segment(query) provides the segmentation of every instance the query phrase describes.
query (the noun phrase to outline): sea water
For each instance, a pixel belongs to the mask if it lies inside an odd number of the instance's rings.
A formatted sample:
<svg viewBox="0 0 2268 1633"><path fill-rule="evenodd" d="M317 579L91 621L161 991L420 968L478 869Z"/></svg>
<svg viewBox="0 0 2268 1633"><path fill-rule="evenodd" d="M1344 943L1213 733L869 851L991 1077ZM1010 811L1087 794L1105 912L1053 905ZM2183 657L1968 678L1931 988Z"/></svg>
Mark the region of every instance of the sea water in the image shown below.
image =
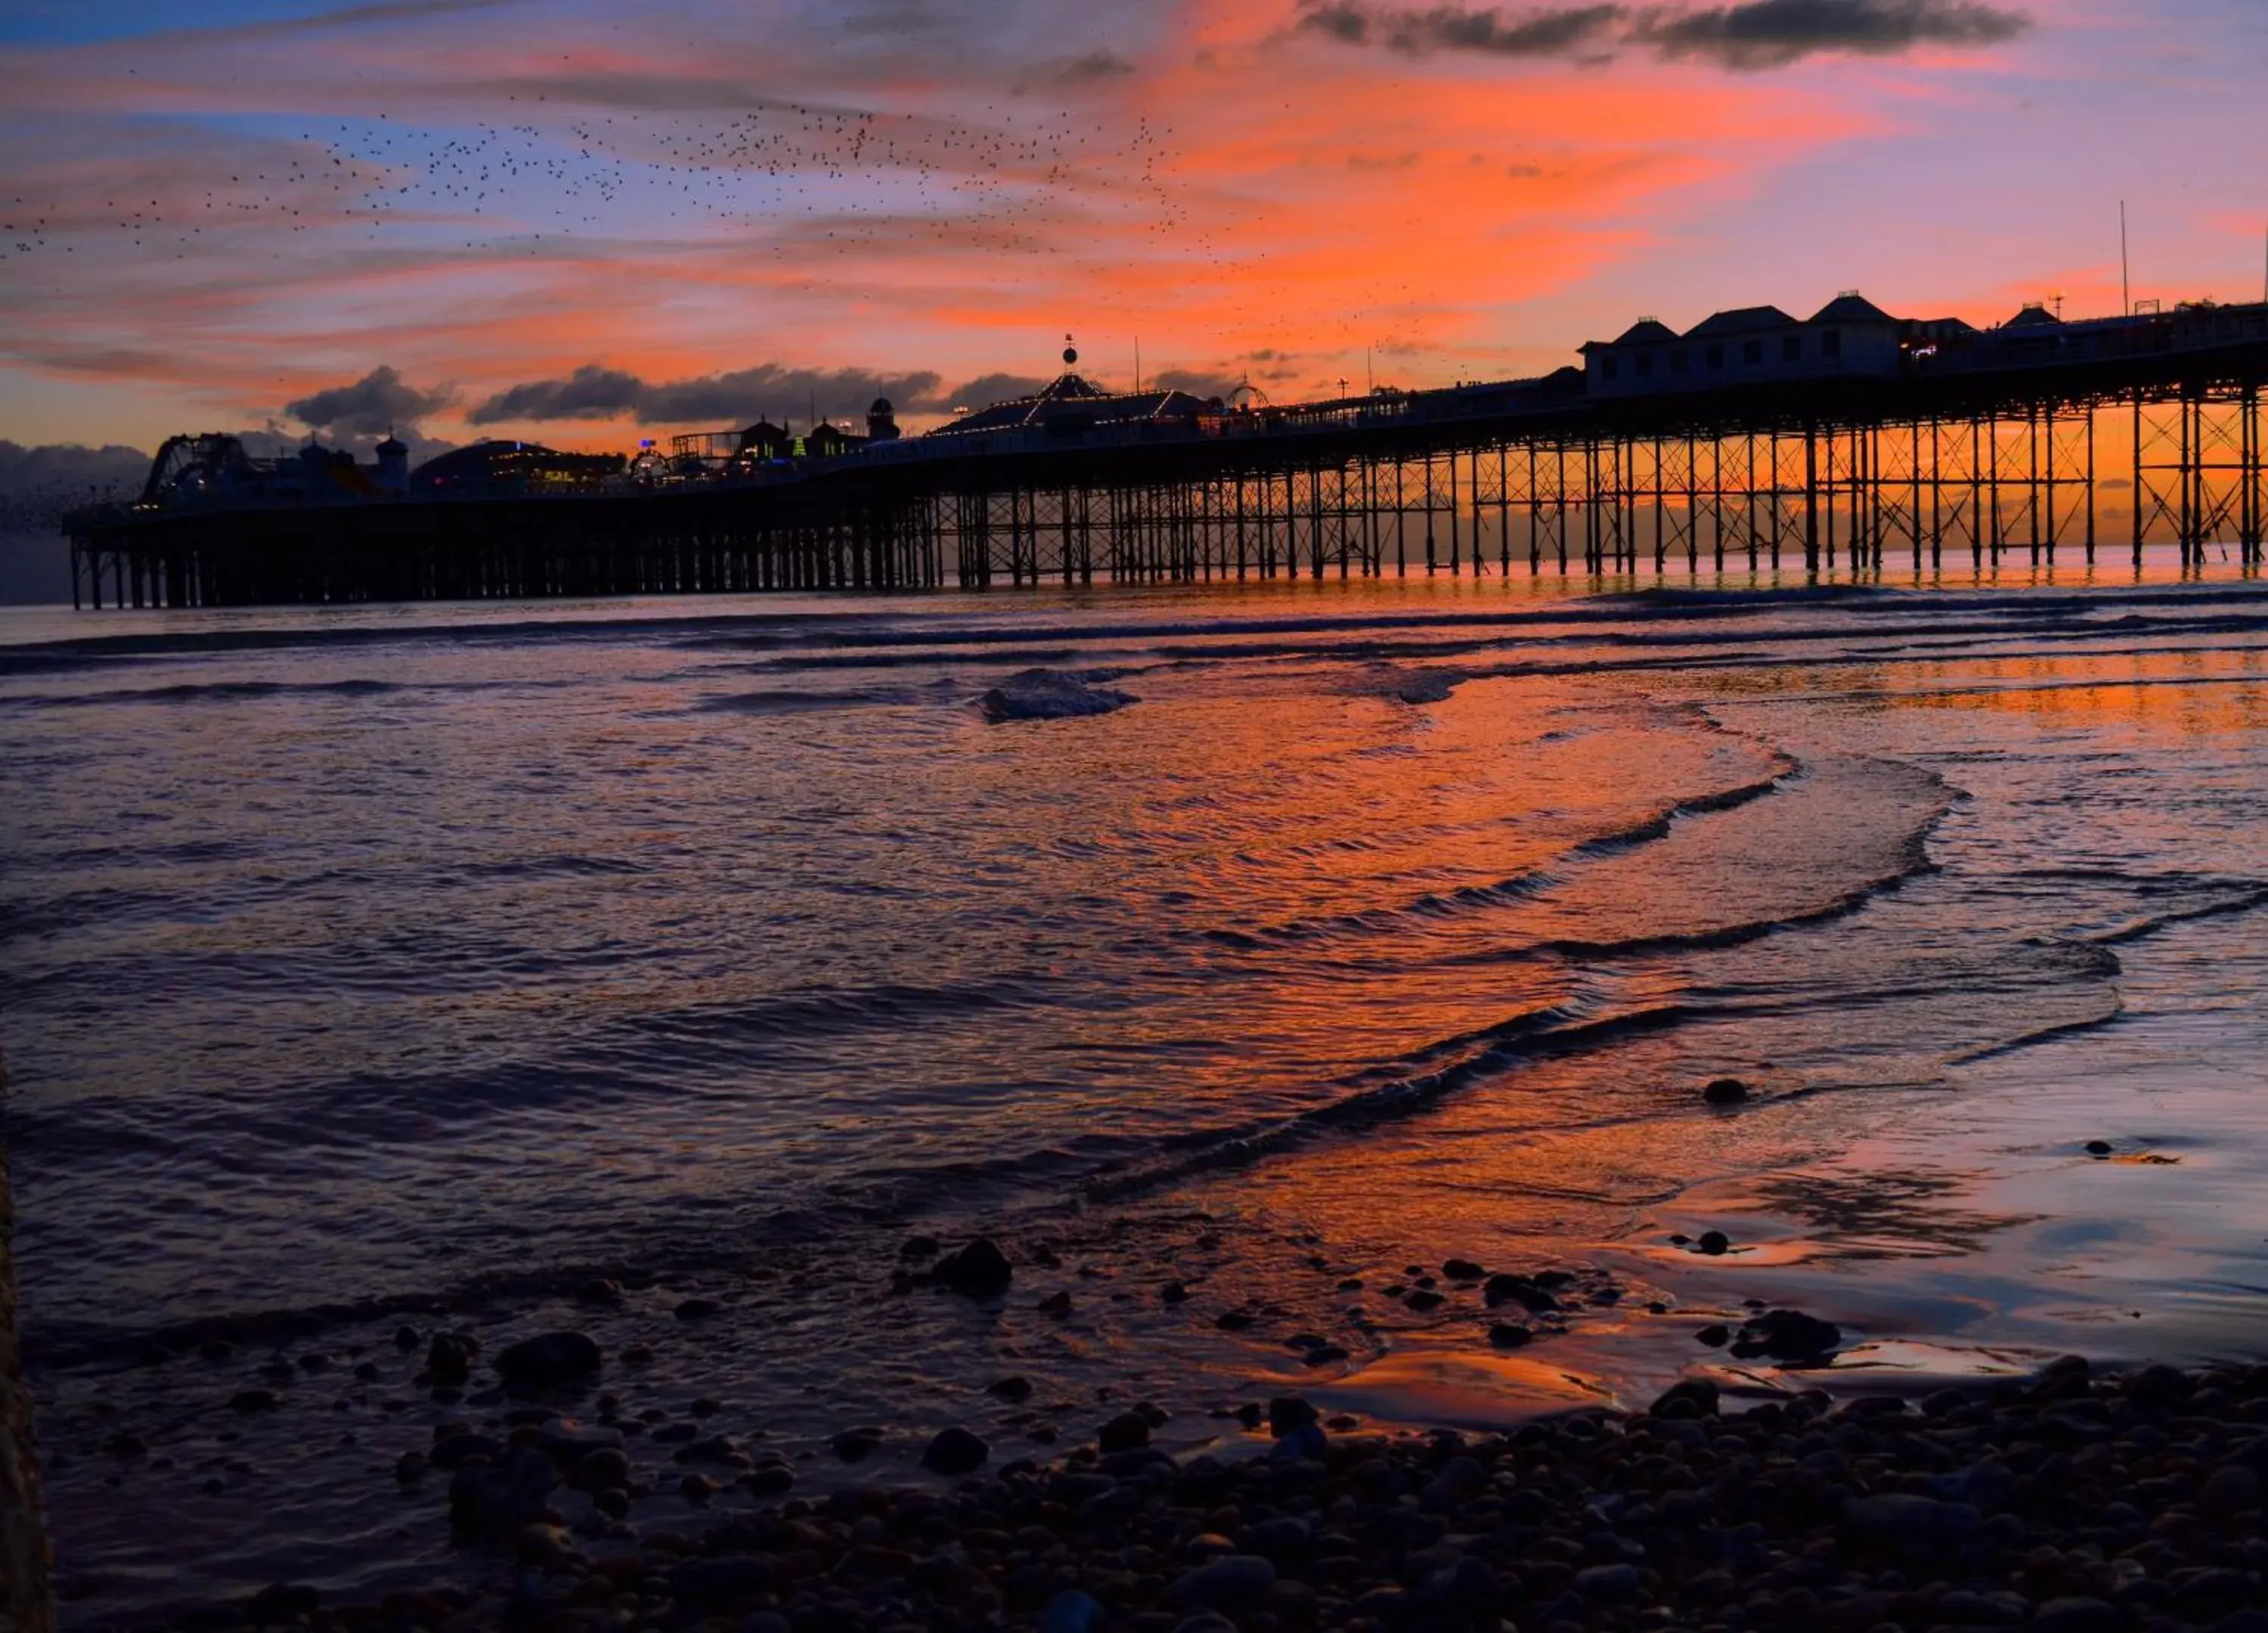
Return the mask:
<svg viewBox="0 0 2268 1633"><path fill-rule="evenodd" d="M2234 571L2198 582L2107 571L1910 583L1338 581L852 600L810 598L156 614L15 613L0 621L0 938L17 1254L68 1620L87 1627L289 1577L347 1593L495 1567L451 1541L439 1486L396 1486L394 1460L478 1404L432 1401L393 1332L578 1326L656 1360L607 1383L666 1416L711 1394L720 1428L823 1489L836 1430L877 1429L886 1449L858 1477L907 1478L927 1433L963 1423L1009 1455L1048 1455L1138 1395L1174 1412L1172 1444L1233 1447L1233 1402L1293 1388L1374 1420L1474 1422L1638 1395L1690 1365L1755 1389L1807 1386L1695 1342L1757 1302L1800 1305L1845 1328L1837 1386L2018 1369L2058 1351L2194 1358L2261 1349L2268 1034L2268 589ZM1469 1289L1432 1306L1409 1291L1452 1254L1496 1269L1572 1268L1594 1291L1506 1356ZM908 1235L1005 1243L1018 1282L993 1306L892 1283ZM1027 667L1067 671L1138 701L1088 718L990 721L982 693ZM629 1289L622 1305L578 1309L571 1290L599 1276ZM660 1490L634 1519L684 1529L682 1499ZM225 1403L264 1375L279 1407L250 1417ZM1036 1389L1014 1410L982 1390L1009 1372ZM1698 1093L1727 1075L1751 1092L1728 1110Z"/></svg>

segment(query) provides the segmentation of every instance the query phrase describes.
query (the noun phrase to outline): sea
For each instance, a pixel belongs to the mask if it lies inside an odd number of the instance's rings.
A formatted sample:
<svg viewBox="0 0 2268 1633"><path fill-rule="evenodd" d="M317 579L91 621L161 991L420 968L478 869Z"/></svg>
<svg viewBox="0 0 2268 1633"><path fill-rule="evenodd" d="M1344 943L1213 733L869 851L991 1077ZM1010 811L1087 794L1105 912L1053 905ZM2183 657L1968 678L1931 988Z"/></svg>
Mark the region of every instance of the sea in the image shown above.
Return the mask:
<svg viewBox="0 0 2268 1633"><path fill-rule="evenodd" d="M506 1421L485 1366L460 1392L422 1375L430 1335L586 1330L608 1353L602 1377L549 1410L726 1438L716 1492L688 1491L665 1444L615 1541L730 1511L749 1468L813 1497L850 1480L917 1481L928 1436L964 1425L1005 1462L1060 1455L1138 1401L1177 1454L1261 1450L1234 1409L1293 1392L1364 1427L1473 1425L1643 1401L1685 1372L1744 1392L1935 1388L2024 1372L2058 1354L2198 1361L2268 1350L2268 585L2237 561L1914 574L1329 579L850 599L808 596L158 613L0 611L0 1136L13 1186L23 1326L66 1627L123 1627L287 1580L340 1599L508 1576L510 1553L452 1534L445 1472L397 1473L401 1453ZM984 695L1035 667L1132 697L1112 713L999 720ZM1833 1354L1786 1365L1723 1343L1768 1307L1835 1323ZM1016 1267L1005 1296L963 1298L924 1274L936 1254L983 1235ZM1489 1306L1473 1269L1556 1280L1556 1309Z"/></svg>

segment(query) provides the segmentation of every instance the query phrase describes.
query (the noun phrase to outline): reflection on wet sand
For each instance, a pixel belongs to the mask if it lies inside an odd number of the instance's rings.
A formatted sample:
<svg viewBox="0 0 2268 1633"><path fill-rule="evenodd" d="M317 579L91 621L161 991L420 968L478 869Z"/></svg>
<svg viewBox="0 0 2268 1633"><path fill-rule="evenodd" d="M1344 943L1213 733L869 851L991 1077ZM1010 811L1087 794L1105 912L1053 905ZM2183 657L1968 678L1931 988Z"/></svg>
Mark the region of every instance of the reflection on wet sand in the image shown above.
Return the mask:
<svg viewBox="0 0 2268 1633"><path fill-rule="evenodd" d="M373 1580L370 1482L427 1564L449 1556L436 1506L391 1483L393 1460L466 1404L431 1401L394 1327L587 1325L612 1356L641 1345L640 1410L721 1401L708 1426L794 1465L804 1484L919 1473L928 1436L970 1423L1016 1454L1049 1455L1102 1398L1164 1403L1177 1450L1242 1434L1233 1408L1292 1384L1388 1419L1469 1421L1646 1394L1689 1368L1764 1391L1992 1370L2043 1353L2209 1356L2253 1344L2268 1284L2262 860L2268 600L2259 585L2070 587L1662 593L1588 600L1533 585L1359 586L632 617L603 610L469 629L448 609L264 632L251 620L0 662L0 755L21 781L5 890L26 1319L69 1459L49 1488L92 1602L125 1609L168 1571ZM983 692L1035 661L1124 687L1140 703L1088 719L988 723ZM1017 1278L990 1303L922 1283L908 1237L1004 1242ZM109 1486L118 1419L174 1460ZM832 1449L850 1427L880 1431L855 1477ZM1738 1105L1702 1099L1725 1076L1750 1085ZM643 1523L689 1519L661 1492Z"/></svg>

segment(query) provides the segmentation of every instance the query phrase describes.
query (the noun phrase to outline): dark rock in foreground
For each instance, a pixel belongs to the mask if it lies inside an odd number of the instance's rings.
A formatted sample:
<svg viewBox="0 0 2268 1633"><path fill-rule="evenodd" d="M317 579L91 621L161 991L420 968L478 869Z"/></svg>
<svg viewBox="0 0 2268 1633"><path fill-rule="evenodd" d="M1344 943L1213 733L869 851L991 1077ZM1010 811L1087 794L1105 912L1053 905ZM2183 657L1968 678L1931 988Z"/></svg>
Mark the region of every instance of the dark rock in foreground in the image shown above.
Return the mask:
<svg viewBox="0 0 2268 1633"><path fill-rule="evenodd" d="M1788 1363L1815 1363L1830 1357L1843 1341L1839 1328L1831 1323L1794 1310L1773 1309L1761 1313L1745 1323L1732 1342L1731 1354L1739 1358L1765 1357Z"/></svg>
<svg viewBox="0 0 2268 1633"><path fill-rule="evenodd" d="M1111 712L1138 701L1133 695L1108 688L1090 687L1071 673L1035 667L1018 673L983 694L981 702L987 717L995 722L1090 717Z"/></svg>
<svg viewBox="0 0 2268 1633"><path fill-rule="evenodd" d="M980 1238L938 1262L931 1273L936 1281L957 1292L977 1298L997 1297L1006 1291L1012 1279L1012 1267L995 1241L989 1238Z"/></svg>
<svg viewBox="0 0 2268 1633"><path fill-rule="evenodd" d="M534 1448L522 1448L501 1464L480 1457L460 1466L449 1490L450 1519L460 1533L471 1537L501 1540L515 1537L526 1526L543 1521L549 1497L559 1483L550 1460Z"/></svg>
<svg viewBox="0 0 2268 1633"><path fill-rule="evenodd" d="M924 1451L921 1460L922 1466L932 1472L951 1477L973 1472L989 1460L990 1447L982 1438L956 1426L939 1432Z"/></svg>
<svg viewBox="0 0 2268 1633"><path fill-rule="evenodd" d="M1507 1627L1552 1633L1881 1633L2005 1628L2039 1633L2258 1633L2268 1627L2268 1539L2261 1504L2268 1458L2268 1366L2102 1377L2069 1358L2030 1379L1934 1393L1918 1403L1873 1394L1838 1404L1820 1390L1777 1397L1742 1412L1707 1379L1683 1379L1640 1413L1581 1412L1492 1435L1325 1435L1312 1405L1295 1395L1269 1402L1271 1454L1170 1457L1152 1445L1110 1453L1084 1447L1056 1468L1014 1461L976 1481L990 1449L968 1431L949 1429L930 1444L924 1466L963 1482L951 1490L859 1489L717 1516L704 1537L679 1527L617 1557L587 1558L550 1513L550 1464L534 1447L463 1464L449 1493L460 1533L519 1558L515 1585L477 1599L454 1589L342 1610L287 1586L196 1620L201 1629L285 1623L326 1629L541 1628L854 1633L1500 1633ZM1136 1409L1111 1422L1126 1439L1159 1416ZM760 1469L742 1482L761 1496L785 1493Z"/></svg>
<svg viewBox="0 0 2268 1633"><path fill-rule="evenodd" d="M603 1357L597 1342L583 1333L568 1330L541 1334L511 1345L496 1356L495 1368L509 1386L543 1387L574 1381L600 1371Z"/></svg>

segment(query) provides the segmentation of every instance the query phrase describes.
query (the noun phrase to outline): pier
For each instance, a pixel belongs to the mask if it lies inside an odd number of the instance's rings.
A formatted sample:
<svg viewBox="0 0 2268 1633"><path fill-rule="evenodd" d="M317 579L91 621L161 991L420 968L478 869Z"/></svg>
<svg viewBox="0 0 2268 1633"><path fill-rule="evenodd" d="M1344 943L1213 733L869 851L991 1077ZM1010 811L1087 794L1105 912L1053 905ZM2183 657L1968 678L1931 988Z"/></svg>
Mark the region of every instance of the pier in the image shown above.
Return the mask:
<svg viewBox="0 0 2268 1633"><path fill-rule="evenodd" d="M997 429L878 442L797 467L512 494L408 494L310 502L98 507L68 519L76 603L96 607L939 587L1433 574L1690 572L1800 568L1808 573L2103 558L2172 542L2191 564L2225 547L2261 565L2268 514L2262 394L2268 382L2268 303L2188 307L2080 324L2017 323L1940 351L1936 327L1854 319L1826 364L1721 384L1726 313L1681 337L1646 320L1620 341L1586 347L1586 365L1540 379L1249 408L1210 402L1183 415L1096 422L1116 398L1037 399ZM1890 356L1838 366L1884 324L1896 326ZM1774 313L1781 327L1836 333L1831 307L1805 326Z"/></svg>

